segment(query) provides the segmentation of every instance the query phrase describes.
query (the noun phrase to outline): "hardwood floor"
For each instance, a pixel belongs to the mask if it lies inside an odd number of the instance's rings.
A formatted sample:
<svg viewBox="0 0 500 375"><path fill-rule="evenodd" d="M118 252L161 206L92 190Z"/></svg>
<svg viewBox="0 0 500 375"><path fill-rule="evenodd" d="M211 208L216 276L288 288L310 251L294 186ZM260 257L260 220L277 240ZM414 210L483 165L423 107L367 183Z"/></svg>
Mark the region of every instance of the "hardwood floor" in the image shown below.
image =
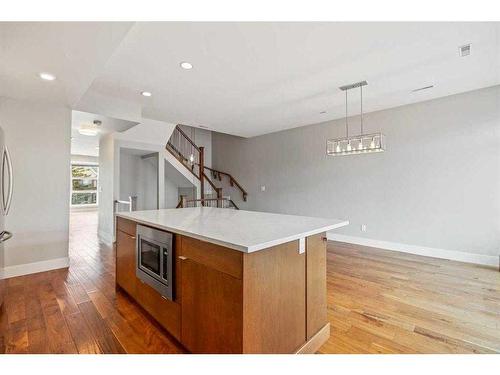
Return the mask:
<svg viewBox="0 0 500 375"><path fill-rule="evenodd" d="M70 251L71 265L69 269L51 271L3 280L6 284L6 295L4 312L0 317L0 353L182 353L183 349L141 308L120 291L115 291L114 280L114 253L113 249L99 242L97 236L97 214L93 212L71 213Z"/></svg>
<svg viewBox="0 0 500 375"><path fill-rule="evenodd" d="M320 353L500 353L500 273L495 269L463 263L394 252L347 244L330 242L327 257L328 313L332 328L330 340L320 349Z"/></svg>
<svg viewBox="0 0 500 375"><path fill-rule="evenodd" d="M492 269L455 262L422 257L339 243L329 242L327 256L328 314L332 327L330 340L320 349L320 353L481 353L500 352L500 273ZM85 212L71 214L70 256L72 265L66 270L57 270L3 280L7 289L4 310L0 317L0 353L182 353L183 349L143 310L125 295L114 288L114 250L98 241L96 232L97 214Z"/></svg>

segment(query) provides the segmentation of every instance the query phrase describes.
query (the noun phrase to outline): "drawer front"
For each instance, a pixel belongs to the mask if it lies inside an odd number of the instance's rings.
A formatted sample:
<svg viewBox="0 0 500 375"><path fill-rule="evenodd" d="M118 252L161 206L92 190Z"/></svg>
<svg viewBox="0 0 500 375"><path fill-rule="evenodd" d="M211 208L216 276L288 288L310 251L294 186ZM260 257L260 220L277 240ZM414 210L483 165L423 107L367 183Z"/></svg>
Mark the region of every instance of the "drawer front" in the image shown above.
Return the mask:
<svg viewBox="0 0 500 375"><path fill-rule="evenodd" d="M192 238L183 236L181 243L181 256L199 263L239 279L242 279L243 257L243 253L241 252Z"/></svg>
<svg viewBox="0 0 500 375"><path fill-rule="evenodd" d="M136 236L136 222L126 219L117 216L116 221L117 230L119 230L132 236Z"/></svg>

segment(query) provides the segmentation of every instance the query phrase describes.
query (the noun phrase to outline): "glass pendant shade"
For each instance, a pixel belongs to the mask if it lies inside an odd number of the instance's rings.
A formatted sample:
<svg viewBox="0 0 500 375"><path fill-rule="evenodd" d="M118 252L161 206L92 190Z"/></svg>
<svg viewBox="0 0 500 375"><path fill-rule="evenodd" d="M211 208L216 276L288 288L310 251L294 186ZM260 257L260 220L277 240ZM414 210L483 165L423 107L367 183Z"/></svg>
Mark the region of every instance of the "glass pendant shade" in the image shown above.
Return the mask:
<svg viewBox="0 0 500 375"><path fill-rule="evenodd" d="M376 133L372 134L366 134L327 140L327 155L334 156L338 156L382 152L385 150L385 136L381 133Z"/></svg>

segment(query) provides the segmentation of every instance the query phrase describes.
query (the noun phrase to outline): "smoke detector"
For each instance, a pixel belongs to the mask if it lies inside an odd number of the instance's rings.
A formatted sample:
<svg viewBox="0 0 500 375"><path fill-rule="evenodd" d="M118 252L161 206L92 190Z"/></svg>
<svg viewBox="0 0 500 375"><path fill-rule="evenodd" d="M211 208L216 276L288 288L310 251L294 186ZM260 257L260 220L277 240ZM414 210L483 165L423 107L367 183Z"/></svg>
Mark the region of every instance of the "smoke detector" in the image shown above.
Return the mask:
<svg viewBox="0 0 500 375"><path fill-rule="evenodd" d="M471 44L465 44L467 45L460 46L459 49L459 54L461 57L465 57L470 55L471 51Z"/></svg>

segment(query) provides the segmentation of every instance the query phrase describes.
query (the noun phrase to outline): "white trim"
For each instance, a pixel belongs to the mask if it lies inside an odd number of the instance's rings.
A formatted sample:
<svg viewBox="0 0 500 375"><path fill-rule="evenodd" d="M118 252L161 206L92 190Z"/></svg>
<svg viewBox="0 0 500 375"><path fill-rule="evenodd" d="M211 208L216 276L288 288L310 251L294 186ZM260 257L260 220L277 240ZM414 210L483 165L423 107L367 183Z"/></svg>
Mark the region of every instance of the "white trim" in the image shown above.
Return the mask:
<svg viewBox="0 0 500 375"><path fill-rule="evenodd" d="M114 241L114 236L113 236L108 232L100 230L98 230L98 239L105 243L107 245L112 245Z"/></svg>
<svg viewBox="0 0 500 375"><path fill-rule="evenodd" d="M499 256L469 253L461 251L449 250L412 245L398 243L353 236L342 235L331 232L327 232L327 238L330 240L349 243L378 248L388 250L419 255L424 256L451 260L497 267L499 266Z"/></svg>
<svg viewBox="0 0 500 375"><path fill-rule="evenodd" d="M68 257L62 257L49 260L36 262L17 265L5 267L0 274L0 279L8 278L30 274L35 273L47 271L56 269L69 267L70 262Z"/></svg>

